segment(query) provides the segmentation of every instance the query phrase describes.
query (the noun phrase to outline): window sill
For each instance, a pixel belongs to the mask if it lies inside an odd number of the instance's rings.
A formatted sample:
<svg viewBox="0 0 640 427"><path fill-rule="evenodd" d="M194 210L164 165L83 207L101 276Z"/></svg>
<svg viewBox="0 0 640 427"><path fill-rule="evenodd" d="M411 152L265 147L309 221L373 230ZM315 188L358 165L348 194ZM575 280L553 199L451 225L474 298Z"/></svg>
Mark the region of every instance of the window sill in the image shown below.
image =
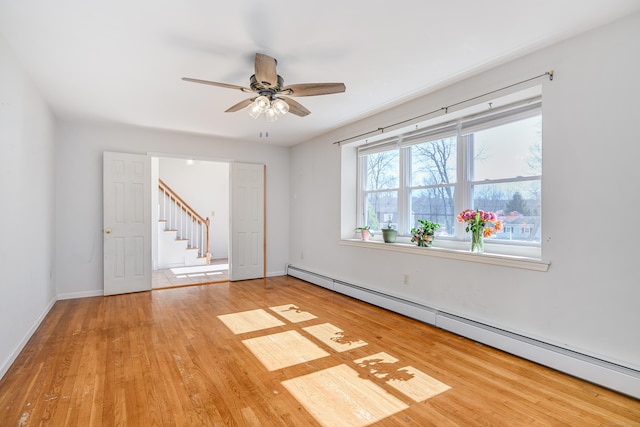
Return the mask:
<svg viewBox="0 0 640 427"><path fill-rule="evenodd" d="M437 247L419 247L413 244L399 243L385 243L381 241L364 241L357 239L340 239L339 244L347 246L354 246L389 251L408 253L415 255L430 256L472 262L503 266L544 272L548 271L551 262L534 258L488 253L478 254L467 251L454 249L449 249Z"/></svg>

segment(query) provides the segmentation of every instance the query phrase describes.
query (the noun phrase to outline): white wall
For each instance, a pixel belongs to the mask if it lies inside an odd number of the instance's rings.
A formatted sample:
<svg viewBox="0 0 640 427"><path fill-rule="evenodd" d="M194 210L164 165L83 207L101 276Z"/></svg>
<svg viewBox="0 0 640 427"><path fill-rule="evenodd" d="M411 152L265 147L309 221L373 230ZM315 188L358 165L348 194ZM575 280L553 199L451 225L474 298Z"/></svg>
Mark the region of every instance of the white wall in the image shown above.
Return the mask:
<svg viewBox="0 0 640 427"><path fill-rule="evenodd" d="M293 264L324 275L411 300L438 309L634 368L640 369L640 342L638 338L640 287L637 270L636 212L640 212L640 166L640 146L636 124L640 116L640 91L638 42L640 38L640 15L636 15L531 54L370 118L294 147L291 152L291 198L290 259ZM369 131L491 91L554 69L555 80L540 79L543 85L543 258L552 261L548 273L358 247L339 245L340 230L353 229L356 213L341 222L340 204L356 194L341 194L341 149L332 142ZM403 285L404 273L411 275L410 285ZM313 239L304 238L312 229Z"/></svg>
<svg viewBox="0 0 640 427"><path fill-rule="evenodd" d="M0 223L1 227L0 268L2 275L0 282L0 377L2 377L56 299L54 276L54 224L55 212L53 175L54 169L55 126L53 117L37 91L23 72L4 41L0 38Z"/></svg>
<svg viewBox="0 0 640 427"><path fill-rule="evenodd" d="M207 137L123 126L60 122L56 163L56 197L58 201L56 215L56 251L58 255L56 262L56 277L59 298L67 298L101 294L103 289L102 194L102 151L116 151L136 154L155 153L199 156L205 158L265 164L267 172L267 195L266 224L267 248L266 262L268 275L283 274L288 257L288 231L289 209L288 203L289 149L274 146L216 139Z"/></svg>
<svg viewBox="0 0 640 427"><path fill-rule="evenodd" d="M159 177L192 207L199 214L204 218L210 218L210 251L213 259L228 258L229 236L229 163L197 160L191 165L186 165L186 159L168 158L159 158Z"/></svg>

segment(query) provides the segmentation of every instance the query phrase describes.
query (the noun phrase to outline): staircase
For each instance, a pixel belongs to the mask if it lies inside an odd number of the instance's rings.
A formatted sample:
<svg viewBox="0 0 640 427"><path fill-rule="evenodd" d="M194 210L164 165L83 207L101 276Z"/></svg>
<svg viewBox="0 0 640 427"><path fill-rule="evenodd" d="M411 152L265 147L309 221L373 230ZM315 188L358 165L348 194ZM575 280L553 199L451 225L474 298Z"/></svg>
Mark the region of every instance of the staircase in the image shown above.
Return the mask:
<svg viewBox="0 0 640 427"><path fill-rule="evenodd" d="M210 263L211 255L209 251L209 229L210 223L209 218L205 219L194 210L173 190L161 180L159 182L158 207L159 211L158 236L158 263L160 268L167 268L184 266L205 265Z"/></svg>

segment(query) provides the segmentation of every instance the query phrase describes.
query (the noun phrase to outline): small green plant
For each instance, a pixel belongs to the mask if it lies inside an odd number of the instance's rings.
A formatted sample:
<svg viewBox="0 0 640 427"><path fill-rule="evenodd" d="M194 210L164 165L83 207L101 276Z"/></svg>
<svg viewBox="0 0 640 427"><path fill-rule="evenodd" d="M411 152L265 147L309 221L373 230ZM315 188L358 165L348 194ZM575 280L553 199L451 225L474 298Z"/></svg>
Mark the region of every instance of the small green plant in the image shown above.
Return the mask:
<svg viewBox="0 0 640 427"><path fill-rule="evenodd" d="M368 226L359 227L355 228L354 232L361 232L364 230L368 230L370 234L371 238L372 237L374 236L374 232L375 231L371 230L370 226L366 225Z"/></svg>
<svg viewBox="0 0 640 427"><path fill-rule="evenodd" d="M441 229L441 225L427 220L418 219L419 226L411 229L411 241L416 243L420 246L431 246L435 232Z"/></svg>

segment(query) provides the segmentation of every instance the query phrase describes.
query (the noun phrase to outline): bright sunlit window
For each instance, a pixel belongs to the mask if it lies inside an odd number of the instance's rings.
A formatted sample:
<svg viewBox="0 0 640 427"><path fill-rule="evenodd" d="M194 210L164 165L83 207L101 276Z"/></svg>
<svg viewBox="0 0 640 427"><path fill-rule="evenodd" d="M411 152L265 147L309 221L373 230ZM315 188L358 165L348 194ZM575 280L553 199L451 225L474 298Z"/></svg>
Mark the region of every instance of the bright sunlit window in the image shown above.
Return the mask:
<svg viewBox="0 0 640 427"><path fill-rule="evenodd" d="M520 246L539 246L541 237L542 121L541 96L537 96L497 107L493 107L448 121L359 146L358 150L358 226L368 226L375 231L390 226L398 230L400 236L408 236L411 228L417 226L417 219L428 219L441 225L437 241L467 241L469 237L462 224L456 222L456 215L466 209L481 209L495 212L504 224L504 228L489 239L493 243Z"/></svg>

